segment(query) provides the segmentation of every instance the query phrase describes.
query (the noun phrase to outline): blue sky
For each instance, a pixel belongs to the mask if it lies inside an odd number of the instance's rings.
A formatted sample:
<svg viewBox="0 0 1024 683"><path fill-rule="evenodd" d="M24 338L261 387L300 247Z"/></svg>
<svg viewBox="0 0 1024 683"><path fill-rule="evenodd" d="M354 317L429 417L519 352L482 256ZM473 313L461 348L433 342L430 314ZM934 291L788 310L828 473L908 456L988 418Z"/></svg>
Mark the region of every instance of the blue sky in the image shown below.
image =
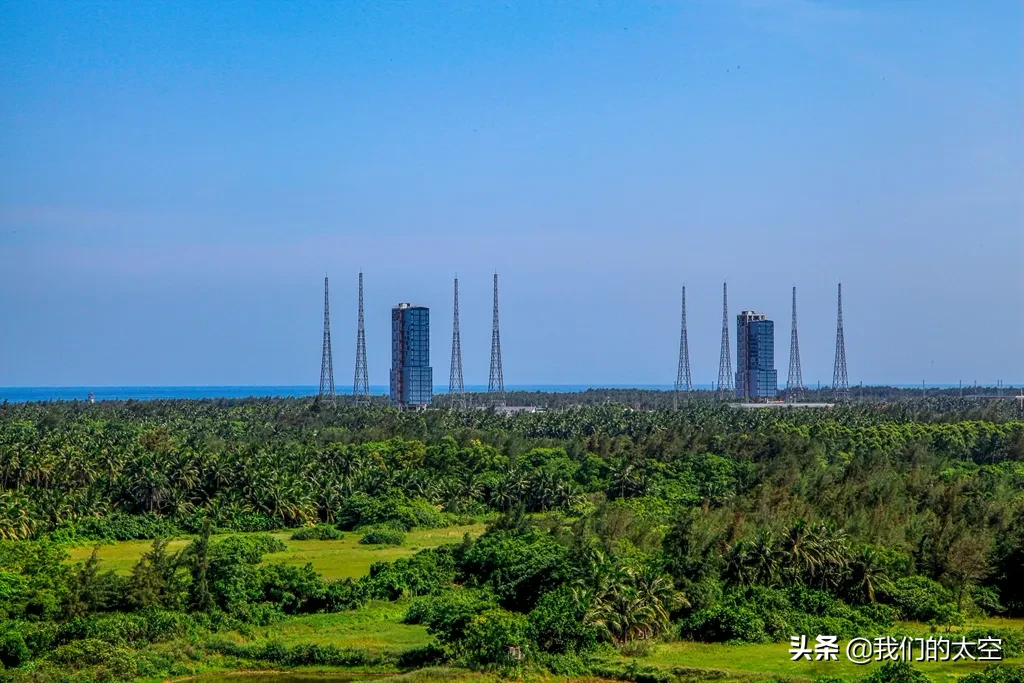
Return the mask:
<svg viewBox="0 0 1024 683"><path fill-rule="evenodd" d="M437 383L447 380L451 334L451 277L460 274L462 335L466 383L486 383L489 361L491 272L500 271L505 383L671 383L678 353L679 286L686 283L693 380L704 385L717 377L722 280L729 280L731 317L744 308L764 311L777 322L776 361L782 383L789 363L789 287L797 285L804 380L831 381L835 334L835 285L842 278L850 381L876 383L1024 381L1024 50L1020 2L819 2L799 0L448 3L6 2L0 16L0 385L311 384L318 382L323 274L331 274L335 376L340 387L349 385L354 355L357 271L365 269L370 382L387 383L390 305L406 300L432 307L432 358Z"/></svg>

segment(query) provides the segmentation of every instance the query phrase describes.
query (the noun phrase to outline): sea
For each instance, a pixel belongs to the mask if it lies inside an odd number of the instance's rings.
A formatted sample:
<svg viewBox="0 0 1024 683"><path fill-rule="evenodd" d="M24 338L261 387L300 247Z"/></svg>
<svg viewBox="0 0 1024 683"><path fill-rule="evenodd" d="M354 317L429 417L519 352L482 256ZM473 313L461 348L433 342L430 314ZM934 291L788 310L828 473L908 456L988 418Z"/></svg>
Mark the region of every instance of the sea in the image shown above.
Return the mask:
<svg viewBox="0 0 1024 683"><path fill-rule="evenodd" d="M0 403L7 401L13 403L52 401L86 401L91 393L95 401L116 400L222 399L277 397L309 397L319 394L319 385L233 385L211 386L148 386L0 387ZM674 387L669 384L628 385L614 384L526 384L505 386L506 392L546 392L559 393L580 392L592 389L633 389L670 391ZM387 396L389 392L388 386L370 385L370 394ZM487 391L487 385L465 385L466 392L483 393ZM929 384L928 388L957 388L957 384ZM448 393L447 385L434 386L434 394ZM696 390L713 390L713 385L693 385ZM919 389L921 385L892 385L899 388ZM348 387L336 387L339 395L348 393ZM1010 388L1007 383L1003 391Z"/></svg>
<svg viewBox="0 0 1024 683"><path fill-rule="evenodd" d="M316 396L319 392L319 385L229 385L225 386L150 386L0 387L0 402L81 401L87 400L91 392L95 401L112 400L143 400L249 398L272 397L303 397ZM577 392L600 388L658 390L671 390L673 385L548 385L538 384L534 385L506 385L505 392ZM370 385L370 394L387 396L390 388L382 385ZM465 385L466 392L487 392L487 385ZM434 387L434 394L448 393L448 385ZM336 387L337 394L346 394L351 390L347 387ZM696 389L707 389L711 386L697 386Z"/></svg>

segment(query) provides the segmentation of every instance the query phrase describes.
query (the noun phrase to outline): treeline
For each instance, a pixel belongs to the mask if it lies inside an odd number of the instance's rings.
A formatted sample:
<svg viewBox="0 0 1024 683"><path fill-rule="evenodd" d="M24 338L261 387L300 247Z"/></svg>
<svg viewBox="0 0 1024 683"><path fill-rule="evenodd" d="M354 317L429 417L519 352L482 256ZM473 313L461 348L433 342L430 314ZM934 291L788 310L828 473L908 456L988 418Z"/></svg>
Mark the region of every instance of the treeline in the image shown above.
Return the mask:
<svg viewBox="0 0 1024 683"><path fill-rule="evenodd" d="M181 529L195 532L205 517L227 530L264 530L334 519L360 496L400 500L455 516L505 510L521 501L529 511L576 511L595 496L606 499L648 497L668 507L744 499L764 488L779 467L789 468L794 479L825 478L811 490L798 492L804 516L829 517L846 527L864 526L865 504L851 499L865 490L858 478L883 479L890 495L883 517L904 519L940 505L910 483L957 491L962 484L1018 486L1012 464L1024 460L1024 422L922 422L898 420L874 413L817 411L737 411L701 403L680 411L639 411L613 406L506 416L482 411L429 411L413 415L379 407L332 408L303 401L254 401L222 405L212 402L133 403L93 406L66 404L6 406L0 410L0 537L18 539L53 532L99 538L144 538ZM450 523L451 518L435 514L434 525ZM1005 523L1001 517L974 524ZM836 519L836 509L850 514Z"/></svg>

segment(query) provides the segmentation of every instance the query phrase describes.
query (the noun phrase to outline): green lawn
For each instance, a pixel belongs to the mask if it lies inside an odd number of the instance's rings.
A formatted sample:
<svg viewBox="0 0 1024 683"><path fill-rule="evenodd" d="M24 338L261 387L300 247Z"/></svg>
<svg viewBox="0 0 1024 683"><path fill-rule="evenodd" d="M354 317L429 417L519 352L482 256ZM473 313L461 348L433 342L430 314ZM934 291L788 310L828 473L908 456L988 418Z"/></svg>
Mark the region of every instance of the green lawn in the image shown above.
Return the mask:
<svg viewBox="0 0 1024 683"><path fill-rule="evenodd" d="M460 541L465 533L475 536L481 535L486 527L482 524L457 526L442 529L418 530L410 532L402 546L380 546L359 544L361 533L347 531L344 539L336 541L290 541L291 531L276 532L272 534L286 543L287 551L270 554L265 557L265 562L298 565L309 563L327 579L356 578L367 573L371 564L378 561L390 561L413 554L417 550ZM152 541L128 541L99 546L99 554L103 568L112 569L120 573L128 573L139 559L152 545ZM70 549L70 562L86 561L92 551L92 546L87 545ZM172 551L184 548L191 540L187 538L173 540L168 547Z"/></svg>
<svg viewBox="0 0 1024 683"><path fill-rule="evenodd" d="M291 619L271 626L252 629L244 639L240 634L231 634L235 640L256 643L266 641L274 641L289 645L305 643L332 644L344 648L365 648L372 651L391 651L398 652L425 645L431 641L425 626L401 624L410 602L404 600L397 602L374 601L360 609L346 612L310 615Z"/></svg>
<svg viewBox="0 0 1024 683"><path fill-rule="evenodd" d="M845 644L841 647L838 661L826 662L791 661L788 643L756 644L740 644L736 645L682 642L658 644L649 655L636 659L640 663L667 669L682 667L705 669L716 669L739 676L753 675L811 679L821 676L836 676L849 679L862 677L881 664L856 665L845 658ZM922 671L937 681L949 680L973 671L980 671L993 662L961 661L954 662L912 662L913 667ZM1021 660L1006 660L1006 663L1021 663Z"/></svg>

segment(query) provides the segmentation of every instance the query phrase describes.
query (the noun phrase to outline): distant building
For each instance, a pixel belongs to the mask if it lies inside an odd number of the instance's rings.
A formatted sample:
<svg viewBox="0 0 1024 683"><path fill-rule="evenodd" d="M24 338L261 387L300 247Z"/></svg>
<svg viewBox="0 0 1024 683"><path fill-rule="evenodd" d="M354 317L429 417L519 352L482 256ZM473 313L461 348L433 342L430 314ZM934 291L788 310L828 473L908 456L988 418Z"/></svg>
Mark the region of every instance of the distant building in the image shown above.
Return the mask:
<svg viewBox="0 0 1024 683"><path fill-rule="evenodd" d="M774 323L763 314L750 311L744 311L737 316L737 369L735 380L737 397L754 399L765 398L775 398L777 394L777 372L774 366Z"/></svg>
<svg viewBox="0 0 1024 683"><path fill-rule="evenodd" d="M400 408L428 406L432 399L432 370L429 357L429 308L402 303L392 308L392 363L390 375L390 396L393 404Z"/></svg>

